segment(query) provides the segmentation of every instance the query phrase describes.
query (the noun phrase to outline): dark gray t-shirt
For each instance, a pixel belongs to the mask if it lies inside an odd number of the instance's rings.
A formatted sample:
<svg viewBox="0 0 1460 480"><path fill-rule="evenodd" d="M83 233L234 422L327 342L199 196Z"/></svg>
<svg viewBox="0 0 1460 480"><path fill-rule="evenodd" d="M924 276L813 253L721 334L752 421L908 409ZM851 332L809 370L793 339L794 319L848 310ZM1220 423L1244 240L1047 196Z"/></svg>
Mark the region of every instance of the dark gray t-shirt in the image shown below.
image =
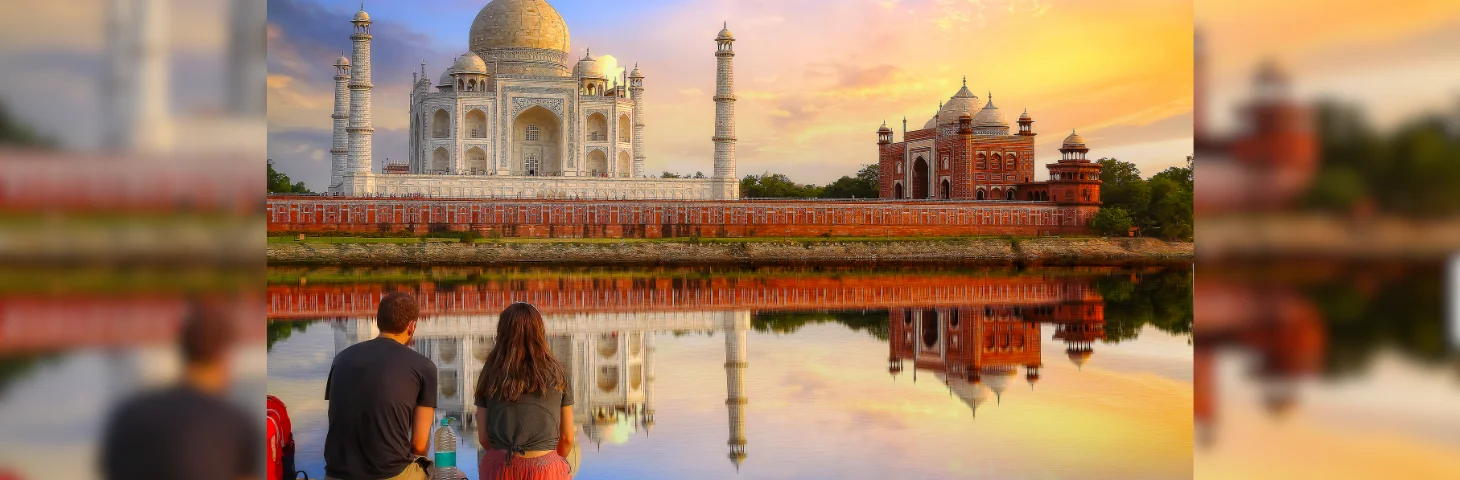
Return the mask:
<svg viewBox="0 0 1460 480"><path fill-rule="evenodd" d="M381 479L393 477L403 471L414 459L410 449L415 407L419 406L435 408L437 404L437 368L428 358L390 338L376 338L346 348L335 357L327 382L325 399L329 401L328 415L329 425L324 447L325 471L329 477L344 479Z"/></svg>
<svg viewBox="0 0 1460 480"><path fill-rule="evenodd" d="M107 479L155 479L159 480L234 479L246 476L262 476L264 439L259 434L257 419L218 396L206 394L185 385L145 394L129 400L112 412L105 429L101 458L103 477Z"/></svg>
<svg viewBox="0 0 1460 480"><path fill-rule="evenodd" d="M515 402L509 402L477 398L476 406L486 409L487 417L477 421L485 421L488 428L488 438L493 449L508 450L519 453L527 451L543 451L556 449L559 440L562 408L573 405L573 395L571 386L565 382L563 391L549 390L544 393L522 393Z"/></svg>

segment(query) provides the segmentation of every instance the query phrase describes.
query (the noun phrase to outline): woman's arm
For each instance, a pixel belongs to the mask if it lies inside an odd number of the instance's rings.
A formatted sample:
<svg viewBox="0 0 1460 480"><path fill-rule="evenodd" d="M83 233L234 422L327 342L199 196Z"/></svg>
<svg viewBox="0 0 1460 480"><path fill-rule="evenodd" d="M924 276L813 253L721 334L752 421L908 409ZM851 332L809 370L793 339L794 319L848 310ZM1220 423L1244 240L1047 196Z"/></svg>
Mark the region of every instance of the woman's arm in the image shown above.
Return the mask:
<svg viewBox="0 0 1460 480"><path fill-rule="evenodd" d="M560 427L560 438L556 450L560 456L567 458L569 455L575 442L575 428L573 420L573 414L571 405L562 407Z"/></svg>
<svg viewBox="0 0 1460 480"><path fill-rule="evenodd" d="M481 448L489 450L492 449L488 434L489 430L487 409L483 407L477 407L475 412L477 425L476 430L476 434L478 438L478 442Z"/></svg>

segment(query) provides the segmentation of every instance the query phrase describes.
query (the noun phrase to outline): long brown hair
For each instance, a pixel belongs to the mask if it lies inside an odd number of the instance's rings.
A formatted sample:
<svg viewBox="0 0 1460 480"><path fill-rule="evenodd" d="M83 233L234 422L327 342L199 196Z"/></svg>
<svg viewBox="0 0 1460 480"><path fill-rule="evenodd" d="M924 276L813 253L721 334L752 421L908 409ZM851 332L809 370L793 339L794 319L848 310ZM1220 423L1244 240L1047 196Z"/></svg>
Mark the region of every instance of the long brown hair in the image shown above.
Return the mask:
<svg viewBox="0 0 1460 480"><path fill-rule="evenodd" d="M522 393L545 393L549 388L563 392L566 383L563 366L554 358L546 339L544 322L538 310L530 304L519 302L508 307L500 314L495 345L485 360L477 384L475 395L477 400L516 401Z"/></svg>

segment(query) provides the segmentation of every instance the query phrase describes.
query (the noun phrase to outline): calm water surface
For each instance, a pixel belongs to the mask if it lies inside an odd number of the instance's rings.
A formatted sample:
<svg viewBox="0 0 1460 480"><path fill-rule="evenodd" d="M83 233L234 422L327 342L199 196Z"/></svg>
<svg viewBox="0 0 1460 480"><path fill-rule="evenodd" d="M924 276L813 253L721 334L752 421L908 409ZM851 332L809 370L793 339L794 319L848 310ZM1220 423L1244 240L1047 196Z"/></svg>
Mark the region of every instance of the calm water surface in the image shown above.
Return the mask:
<svg viewBox="0 0 1460 480"><path fill-rule="evenodd" d="M1190 266L1131 270L1091 269L731 269L272 269L269 292L268 391L288 403L299 445L299 466L317 478L323 474L322 446L327 426L323 388L333 355L352 344L374 337L373 302L386 292L405 291L419 295L426 314L412 347L435 361L440 371L437 413L462 420L460 457L476 458L472 393L483 359L492 346L497 312L512 301L530 301L543 309L556 356L567 365L574 388L584 479L743 478L1187 478L1192 468L1192 366ZM477 478L475 462L462 462L469 478Z"/></svg>

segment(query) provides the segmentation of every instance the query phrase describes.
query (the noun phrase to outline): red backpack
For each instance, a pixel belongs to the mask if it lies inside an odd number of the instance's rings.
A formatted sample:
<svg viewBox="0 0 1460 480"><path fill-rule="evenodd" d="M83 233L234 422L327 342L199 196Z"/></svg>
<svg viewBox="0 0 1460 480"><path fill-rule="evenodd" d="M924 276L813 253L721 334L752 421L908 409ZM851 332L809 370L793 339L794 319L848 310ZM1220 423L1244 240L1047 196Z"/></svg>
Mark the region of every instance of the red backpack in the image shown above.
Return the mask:
<svg viewBox="0 0 1460 480"><path fill-rule="evenodd" d="M266 423L267 437L267 480L291 480L297 478L297 473L295 469L295 443L292 434L292 427L285 404L275 396L267 395L267 419Z"/></svg>

